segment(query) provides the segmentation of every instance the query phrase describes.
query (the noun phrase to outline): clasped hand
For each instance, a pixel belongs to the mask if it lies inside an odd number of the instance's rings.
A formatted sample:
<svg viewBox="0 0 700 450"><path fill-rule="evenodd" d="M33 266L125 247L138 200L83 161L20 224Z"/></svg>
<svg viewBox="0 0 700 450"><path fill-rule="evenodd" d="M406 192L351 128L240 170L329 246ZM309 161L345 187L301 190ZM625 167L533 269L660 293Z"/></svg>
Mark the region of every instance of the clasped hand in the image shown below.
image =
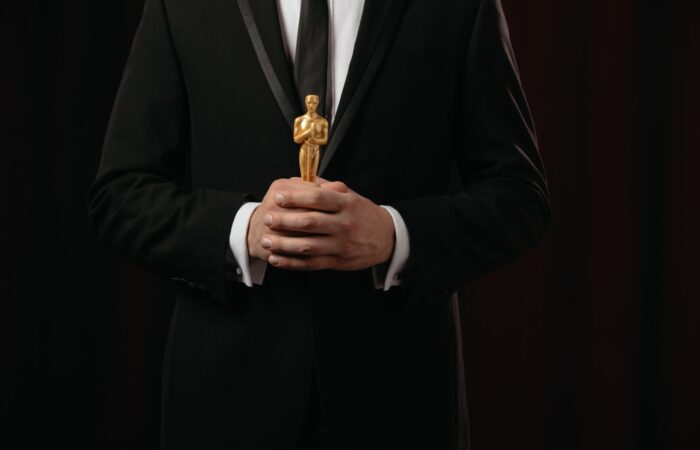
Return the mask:
<svg viewBox="0 0 700 450"><path fill-rule="evenodd" d="M329 269L350 271L363 269L389 261L393 252L395 238L393 221L386 210L350 189L342 182L330 182L318 177L315 183L304 181L297 177L288 179L278 179L273 182L261 203L252 214L249 224L247 242L250 256L264 260L275 267L296 270L316 270Z"/></svg>

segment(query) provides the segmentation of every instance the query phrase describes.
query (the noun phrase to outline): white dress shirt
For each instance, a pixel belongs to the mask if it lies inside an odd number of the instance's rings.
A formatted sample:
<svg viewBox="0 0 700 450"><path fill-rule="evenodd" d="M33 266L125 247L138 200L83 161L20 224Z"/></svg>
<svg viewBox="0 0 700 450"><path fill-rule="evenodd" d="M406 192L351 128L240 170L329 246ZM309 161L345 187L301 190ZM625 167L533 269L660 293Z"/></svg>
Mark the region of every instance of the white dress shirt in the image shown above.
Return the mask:
<svg viewBox="0 0 700 450"><path fill-rule="evenodd" d="M331 109L327 115L332 125L347 75L358 31L365 0L328 0L330 33L329 38L330 55L329 60L329 73L332 89L328 94L332 96ZM232 251L238 265L238 280L249 287L263 283L267 262L256 258L250 260L247 245L248 223L253 212L260 202L248 202L241 206L234 219L231 229L229 241ZM389 290L391 286L400 285L398 274L403 268L409 256L410 249L408 231L400 214L392 207L385 205L379 205L388 211L394 224L395 242L393 254L388 266L383 265L371 267L375 288ZM277 4L285 49L289 60L293 62L295 58L298 27L302 0L277 0Z"/></svg>

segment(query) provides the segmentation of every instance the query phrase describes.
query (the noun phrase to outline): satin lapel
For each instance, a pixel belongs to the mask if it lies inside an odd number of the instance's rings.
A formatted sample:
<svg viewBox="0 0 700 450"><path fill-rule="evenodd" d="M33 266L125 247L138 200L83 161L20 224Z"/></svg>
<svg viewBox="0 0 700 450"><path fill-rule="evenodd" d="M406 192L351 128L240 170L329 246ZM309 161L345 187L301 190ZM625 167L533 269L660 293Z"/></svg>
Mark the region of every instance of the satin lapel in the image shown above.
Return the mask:
<svg viewBox="0 0 700 450"><path fill-rule="evenodd" d="M238 0L238 5L262 70L283 115L292 129L295 118L303 113L297 97L291 66L288 62L283 43L276 0Z"/></svg>
<svg viewBox="0 0 700 450"><path fill-rule="evenodd" d="M334 156L371 85L400 22L403 11L408 0L365 0L359 29L346 81L342 93L335 119L332 126L329 143L323 153L317 174L322 175L324 171Z"/></svg>

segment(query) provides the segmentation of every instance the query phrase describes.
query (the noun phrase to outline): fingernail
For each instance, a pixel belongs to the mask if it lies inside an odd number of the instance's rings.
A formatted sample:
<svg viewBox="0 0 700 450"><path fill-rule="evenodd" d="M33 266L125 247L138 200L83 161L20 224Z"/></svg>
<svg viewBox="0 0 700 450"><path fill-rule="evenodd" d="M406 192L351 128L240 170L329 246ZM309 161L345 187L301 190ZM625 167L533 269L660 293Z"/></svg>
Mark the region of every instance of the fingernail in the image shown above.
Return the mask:
<svg viewBox="0 0 700 450"><path fill-rule="evenodd" d="M268 262L272 265L274 266L278 265L280 261L278 257L274 255L270 255L268 259Z"/></svg>
<svg viewBox="0 0 700 450"><path fill-rule="evenodd" d="M261 241L261 244L263 248L267 249L271 248L272 244L272 243L271 239L267 238L263 238Z"/></svg>
<svg viewBox="0 0 700 450"><path fill-rule="evenodd" d="M270 214L266 214L268 215L265 215L263 221L266 226L270 226L272 223L272 217Z"/></svg>
<svg viewBox="0 0 700 450"><path fill-rule="evenodd" d="M277 195L276 193L275 199L276 203L281 206L284 204L285 198L283 194L279 193Z"/></svg>

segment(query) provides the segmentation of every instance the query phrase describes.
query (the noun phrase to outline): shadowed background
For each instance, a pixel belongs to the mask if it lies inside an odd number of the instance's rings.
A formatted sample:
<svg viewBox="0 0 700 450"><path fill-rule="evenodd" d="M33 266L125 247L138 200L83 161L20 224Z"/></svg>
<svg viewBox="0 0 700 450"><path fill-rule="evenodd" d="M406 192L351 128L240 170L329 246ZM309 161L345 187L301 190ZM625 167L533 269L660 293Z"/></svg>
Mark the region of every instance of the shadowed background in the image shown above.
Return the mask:
<svg viewBox="0 0 700 450"><path fill-rule="evenodd" d="M700 156L700 84L700 7L697 2L611 0L503 0L523 82L534 116L552 193L553 227L538 249L460 291L469 402L474 449L700 449L698 414L700 287L698 200ZM2 141L0 233L5 264L0 276L1 407L4 439L21 438L22 448L64 443L76 449L155 449L158 443L160 363L172 306L170 286L97 246L89 231L84 195L95 173L109 114L142 7L142 0L50 2L3 2L0 23L2 42Z"/></svg>

